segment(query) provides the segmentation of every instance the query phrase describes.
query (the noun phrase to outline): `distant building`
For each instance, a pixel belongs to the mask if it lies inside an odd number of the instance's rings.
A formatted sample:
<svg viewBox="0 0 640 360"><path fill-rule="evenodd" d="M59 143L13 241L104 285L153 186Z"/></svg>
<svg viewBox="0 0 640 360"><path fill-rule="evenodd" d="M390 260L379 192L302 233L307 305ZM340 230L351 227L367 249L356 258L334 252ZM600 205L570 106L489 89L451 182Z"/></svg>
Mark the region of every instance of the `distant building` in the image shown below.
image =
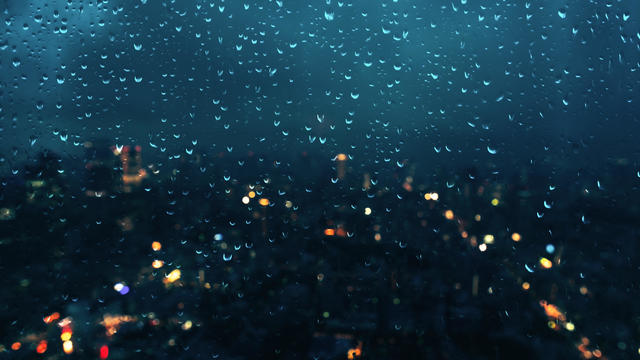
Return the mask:
<svg viewBox="0 0 640 360"><path fill-rule="evenodd" d="M143 168L142 159L142 147L138 145L134 147L124 146L120 149L114 148L115 153L119 156L121 162L123 191L127 192L131 192L134 187L139 186L148 175L147 171Z"/></svg>
<svg viewBox="0 0 640 360"><path fill-rule="evenodd" d="M101 197L110 193L115 187L118 175L117 158L106 140L97 140L93 142L85 142L85 164L87 184L85 194L91 197Z"/></svg>
<svg viewBox="0 0 640 360"><path fill-rule="evenodd" d="M98 140L94 142L85 142L85 147L87 187L85 192L87 196L96 197L101 197L115 191L131 192L135 187L139 186L148 175L147 170L143 167L141 146L124 146L110 145L106 140Z"/></svg>
<svg viewBox="0 0 640 360"><path fill-rule="evenodd" d="M61 162L61 158L49 151L44 151L39 153L34 163L25 167L25 172L26 199L27 203L37 203L41 205L49 205L57 200L62 195L64 186L64 181L60 178L62 173Z"/></svg>

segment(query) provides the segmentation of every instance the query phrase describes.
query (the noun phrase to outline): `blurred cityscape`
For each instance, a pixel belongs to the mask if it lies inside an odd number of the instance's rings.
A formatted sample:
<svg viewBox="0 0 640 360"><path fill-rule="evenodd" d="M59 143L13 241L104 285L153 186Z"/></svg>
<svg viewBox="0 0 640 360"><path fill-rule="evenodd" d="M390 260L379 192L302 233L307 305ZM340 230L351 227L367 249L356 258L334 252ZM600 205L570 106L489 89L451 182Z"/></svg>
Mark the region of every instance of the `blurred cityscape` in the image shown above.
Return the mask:
<svg viewBox="0 0 640 360"><path fill-rule="evenodd" d="M140 145L120 146L97 140L85 143L84 158L65 158L45 150L17 171L0 176L0 271L0 358L191 359L617 359L640 353L640 330L637 275L640 208L637 195L639 177L627 159L613 159L598 176L586 171L563 183L550 184L548 178L526 170L508 177L478 168L447 169L406 162L392 170L367 169L344 152L327 159L301 152L289 163L252 152L232 159L228 154L195 154L169 165L145 161Z"/></svg>

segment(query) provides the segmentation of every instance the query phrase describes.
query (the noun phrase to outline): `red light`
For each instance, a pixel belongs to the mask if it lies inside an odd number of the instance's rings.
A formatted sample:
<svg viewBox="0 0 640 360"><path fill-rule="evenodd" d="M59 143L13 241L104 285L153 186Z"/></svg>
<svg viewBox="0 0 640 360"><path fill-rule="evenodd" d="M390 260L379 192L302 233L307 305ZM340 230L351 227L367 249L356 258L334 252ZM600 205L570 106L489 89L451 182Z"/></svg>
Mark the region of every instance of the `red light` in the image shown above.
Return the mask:
<svg viewBox="0 0 640 360"><path fill-rule="evenodd" d="M43 341L40 341L36 349L36 352L39 354L43 354L47 349L47 341L45 340L41 340Z"/></svg>
<svg viewBox="0 0 640 360"><path fill-rule="evenodd" d="M100 359L107 359L109 354L109 349L107 345L104 345L100 347Z"/></svg>
<svg viewBox="0 0 640 360"><path fill-rule="evenodd" d="M49 324L50 323L58 319L59 319L60 315L58 312L55 312L48 316L47 316L43 319L45 323Z"/></svg>

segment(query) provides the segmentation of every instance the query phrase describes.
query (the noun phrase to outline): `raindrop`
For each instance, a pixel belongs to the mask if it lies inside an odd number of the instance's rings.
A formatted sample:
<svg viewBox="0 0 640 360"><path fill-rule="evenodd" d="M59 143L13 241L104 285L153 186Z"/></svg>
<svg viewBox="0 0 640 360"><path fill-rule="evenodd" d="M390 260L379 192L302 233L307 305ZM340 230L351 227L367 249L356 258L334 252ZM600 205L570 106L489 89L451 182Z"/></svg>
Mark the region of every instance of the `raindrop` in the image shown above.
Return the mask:
<svg viewBox="0 0 640 360"><path fill-rule="evenodd" d="M325 11L324 14L325 19L328 21L333 21L334 19L334 12L330 11Z"/></svg>
<svg viewBox="0 0 640 360"><path fill-rule="evenodd" d="M558 15L561 19L565 19L567 15L566 9L562 8L558 10Z"/></svg>

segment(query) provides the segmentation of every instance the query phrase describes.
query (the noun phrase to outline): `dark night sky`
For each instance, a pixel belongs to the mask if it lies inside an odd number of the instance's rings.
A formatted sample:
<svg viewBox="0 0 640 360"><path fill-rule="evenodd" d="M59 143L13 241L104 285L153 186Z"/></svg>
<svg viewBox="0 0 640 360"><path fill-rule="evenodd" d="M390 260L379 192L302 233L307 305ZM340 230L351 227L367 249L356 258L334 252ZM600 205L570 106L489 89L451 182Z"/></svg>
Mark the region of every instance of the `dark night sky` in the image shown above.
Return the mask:
<svg viewBox="0 0 640 360"><path fill-rule="evenodd" d="M319 1L314 2L168 1L6 1L3 13L0 70L0 138L4 155L14 146L20 158L44 147L75 154L78 143L98 137L117 143L140 143L148 156L160 159L195 148L196 152L227 151L227 145L240 155L248 150L283 154L307 151L328 154L347 152L369 163L421 158L433 162L487 165L500 171L545 157L555 169L571 164L588 166L596 155L602 159L638 156L635 135L639 125L636 111L639 63L638 4L628 1L609 6L604 2L567 1L557 6L498 1L491 4L411 1L353 2ZM488 153L487 146L498 151L495 156ZM70 135L65 143L57 133Z"/></svg>

